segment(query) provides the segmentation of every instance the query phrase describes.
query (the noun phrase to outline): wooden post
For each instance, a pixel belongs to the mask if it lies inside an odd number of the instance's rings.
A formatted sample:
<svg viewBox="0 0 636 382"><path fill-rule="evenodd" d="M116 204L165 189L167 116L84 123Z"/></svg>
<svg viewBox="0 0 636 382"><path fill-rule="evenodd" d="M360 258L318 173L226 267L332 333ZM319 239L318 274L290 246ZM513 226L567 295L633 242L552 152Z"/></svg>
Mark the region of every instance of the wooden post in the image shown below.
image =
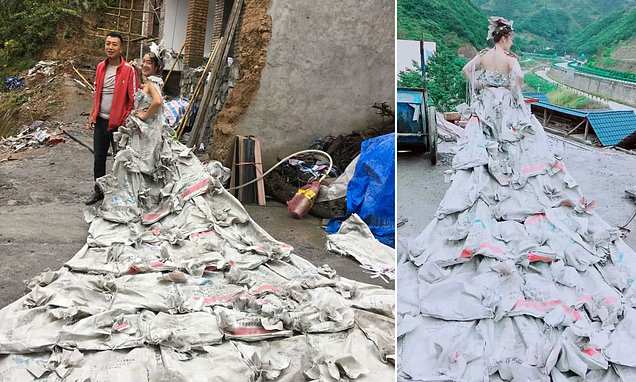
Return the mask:
<svg viewBox="0 0 636 382"><path fill-rule="evenodd" d="M254 157L255 161L255 175L257 178L263 176L262 160L260 140L254 137L255 145L255 153ZM266 206L265 192L264 179L257 180L257 201L260 206Z"/></svg>
<svg viewBox="0 0 636 382"><path fill-rule="evenodd" d="M588 135L589 125L589 121L586 117L585 121L585 125L584 140L587 141Z"/></svg>
<svg viewBox="0 0 636 382"><path fill-rule="evenodd" d="M543 125L545 126L547 119L547 109L544 109L543 121Z"/></svg>
<svg viewBox="0 0 636 382"><path fill-rule="evenodd" d="M586 120L585 118L580 122L572 129L566 133L566 136L568 136L578 129Z"/></svg>

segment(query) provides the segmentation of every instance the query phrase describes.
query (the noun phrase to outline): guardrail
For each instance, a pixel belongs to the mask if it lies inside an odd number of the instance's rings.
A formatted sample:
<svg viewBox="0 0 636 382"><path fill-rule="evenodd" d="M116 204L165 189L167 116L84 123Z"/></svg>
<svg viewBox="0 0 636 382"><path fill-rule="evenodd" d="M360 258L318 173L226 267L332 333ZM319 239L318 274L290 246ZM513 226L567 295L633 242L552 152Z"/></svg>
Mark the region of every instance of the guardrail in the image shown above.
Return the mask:
<svg viewBox="0 0 636 382"><path fill-rule="evenodd" d="M575 62L569 62L568 67L572 68L576 71L610 79L628 82L636 83L636 73L623 72L601 68L589 65L580 65Z"/></svg>

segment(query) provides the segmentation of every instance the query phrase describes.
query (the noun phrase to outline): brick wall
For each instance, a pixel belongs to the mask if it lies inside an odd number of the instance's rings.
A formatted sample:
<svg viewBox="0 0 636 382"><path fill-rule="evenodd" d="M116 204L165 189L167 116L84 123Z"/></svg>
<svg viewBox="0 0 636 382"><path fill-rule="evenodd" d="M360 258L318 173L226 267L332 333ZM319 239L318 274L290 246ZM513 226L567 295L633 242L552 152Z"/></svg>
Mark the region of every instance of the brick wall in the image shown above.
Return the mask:
<svg viewBox="0 0 636 382"><path fill-rule="evenodd" d="M203 61L203 57L205 44L205 35L207 23L208 11L208 0L189 0L188 5L185 45L184 51L185 61L185 65L192 67L200 65Z"/></svg>
<svg viewBox="0 0 636 382"><path fill-rule="evenodd" d="M223 32L224 11L225 7L225 0L213 0L215 1L213 25L212 40L212 45L222 36Z"/></svg>

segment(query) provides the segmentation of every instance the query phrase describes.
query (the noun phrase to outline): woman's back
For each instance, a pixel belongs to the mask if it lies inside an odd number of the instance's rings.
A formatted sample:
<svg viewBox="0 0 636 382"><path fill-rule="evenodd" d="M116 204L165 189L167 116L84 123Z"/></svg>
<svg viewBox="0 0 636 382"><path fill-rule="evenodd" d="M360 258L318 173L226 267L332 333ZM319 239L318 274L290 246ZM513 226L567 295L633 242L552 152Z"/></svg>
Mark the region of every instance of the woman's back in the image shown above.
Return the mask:
<svg viewBox="0 0 636 382"><path fill-rule="evenodd" d="M488 71L492 71L497 72L504 74L508 74L512 71L513 65L515 61L514 57L504 51L500 49L493 48L488 50L481 55L479 62L480 69Z"/></svg>

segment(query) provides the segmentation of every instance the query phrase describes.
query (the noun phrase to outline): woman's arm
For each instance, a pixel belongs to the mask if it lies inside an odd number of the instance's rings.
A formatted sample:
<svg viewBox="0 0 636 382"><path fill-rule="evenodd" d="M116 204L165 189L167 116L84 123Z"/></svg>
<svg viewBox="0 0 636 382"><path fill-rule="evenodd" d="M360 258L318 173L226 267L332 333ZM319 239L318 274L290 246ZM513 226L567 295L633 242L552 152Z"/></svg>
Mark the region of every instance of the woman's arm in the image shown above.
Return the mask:
<svg viewBox="0 0 636 382"><path fill-rule="evenodd" d="M482 53L478 54L474 57L463 67L462 71L463 75L466 79L470 79L472 74L481 63L481 57Z"/></svg>
<svg viewBox="0 0 636 382"><path fill-rule="evenodd" d="M512 85L517 89L521 89L523 85L524 78L524 74L517 59L516 58L512 58L511 69L511 79L513 80L513 84Z"/></svg>
<svg viewBox="0 0 636 382"><path fill-rule="evenodd" d="M162 105L162 99L161 95L156 87L149 83L145 83L144 86L144 91L149 94L152 98L151 103L147 110L138 113L138 117L143 120L147 120L147 119L152 117L159 110Z"/></svg>

